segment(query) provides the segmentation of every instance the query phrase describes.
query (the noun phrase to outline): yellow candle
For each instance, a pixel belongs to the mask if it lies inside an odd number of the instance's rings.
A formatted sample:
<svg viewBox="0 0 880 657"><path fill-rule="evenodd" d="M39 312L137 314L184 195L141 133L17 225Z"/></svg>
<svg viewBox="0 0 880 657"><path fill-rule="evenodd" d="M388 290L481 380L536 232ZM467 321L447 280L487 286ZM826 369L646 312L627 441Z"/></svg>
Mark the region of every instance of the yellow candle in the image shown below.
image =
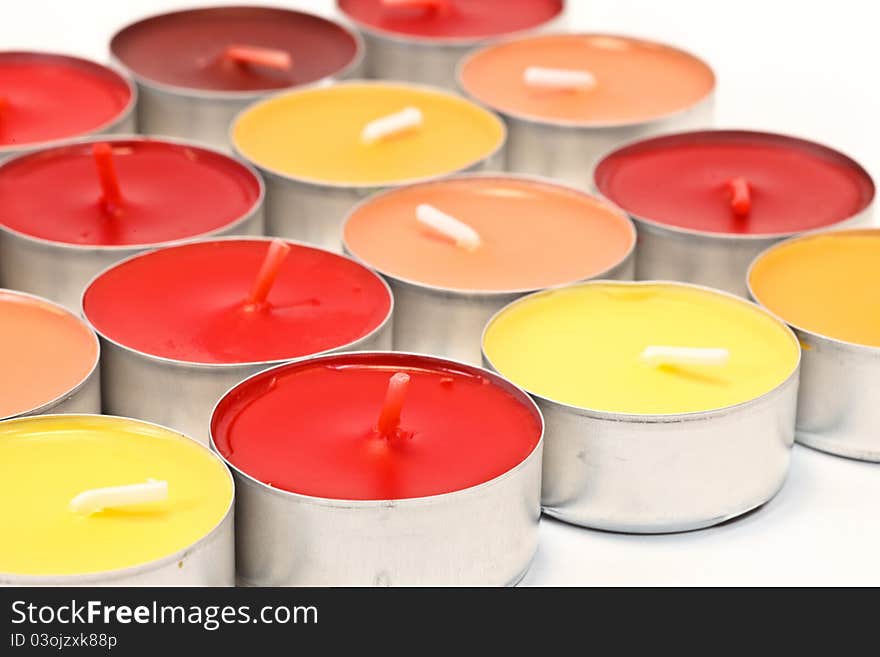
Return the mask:
<svg viewBox="0 0 880 657"><path fill-rule="evenodd" d="M877 291L880 278L880 229L868 229L837 231L792 239L773 247L756 260L749 273L749 284L753 295L757 301L792 325L820 335L863 345L880 347L880 296Z"/></svg>
<svg viewBox="0 0 880 657"><path fill-rule="evenodd" d="M0 573L23 575L65 575L94 573L139 565L171 555L201 539L219 524L231 506L233 491L231 477L219 459L203 446L172 431L141 422L111 416L35 416L0 422L0 504L4 538L0 543ZM142 483L150 479L168 482L167 500L141 505L108 509L88 515L71 511L70 501L85 490Z"/></svg>
<svg viewBox="0 0 880 657"><path fill-rule="evenodd" d="M452 94L412 85L356 82L298 91L264 101L245 111L232 127L232 142L239 153L262 168L298 179L327 184L367 185L397 183L448 174L465 169L487 158L500 148L505 138L505 128L498 117L475 104ZM364 128L372 122L407 111L410 116L417 110L418 123L393 134L373 140L365 139Z"/></svg>
<svg viewBox="0 0 880 657"><path fill-rule="evenodd" d="M551 400L593 410L634 414L677 414L721 408L754 399L784 382L796 369L800 352L793 334L778 320L746 301L706 289L677 284L597 282L532 295L510 305L493 320L485 332L483 345L486 355L499 372L532 393ZM658 364L645 359L642 352L651 345L727 351L729 357L721 363L679 364Z"/></svg>

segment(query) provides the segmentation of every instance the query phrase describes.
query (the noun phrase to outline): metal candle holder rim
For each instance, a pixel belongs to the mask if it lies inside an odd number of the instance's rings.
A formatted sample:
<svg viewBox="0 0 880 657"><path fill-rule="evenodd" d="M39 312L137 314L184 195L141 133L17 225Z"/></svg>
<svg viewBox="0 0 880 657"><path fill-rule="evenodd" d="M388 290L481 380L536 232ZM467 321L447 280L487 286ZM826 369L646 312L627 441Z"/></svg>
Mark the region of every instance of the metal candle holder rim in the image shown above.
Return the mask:
<svg viewBox="0 0 880 657"><path fill-rule="evenodd" d="M207 100L236 102L247 101L256 101L295 89L302 89L329 84L361 66L365 57L365 45L361 34L349 26L346 22L301 10L277 6L219 5L213 6L192 7L147 15L128 23L116 31L110 39L110 60L117 67L125 71L132 80L150 90L174 96ZM125 30L139 23L167 15L187 13L194 11L213 9L233 9L242 7L250 9L271 9L318 18L339 28L353 39L355 46L355 53L350 62L336 72L304 84L281 88L241 91L202 89L162 83L140 75L118 58L113 50L113 42Z"/></svg>
<svg viewBox="0 0 880 657"><path fill-rule="evenodd" d="M180 559L183 554L198 546L208 543L214 539L227 517L233 512L235 497L235 482L224 460L205 445L191 437L176 430L155 423L133 418L101 414L51 414L38 416L16 417L0 421L0 428L11 423L22 421L38 421L44 419L74 419L123 420L164 430L189 441L209 453L211 458L218 460L229 482L231 491L229 503L218 522L198 540L164 557L127 567L95 572L60 575L28 575L0 572L0 581L7 579L14 579L16 584L21 586L38 585L49 581L60 586L86 585L99 579L103 581L124 578L150 571Z"/></svg>
<svg viewBox="0 0 880 657"><path fill-rule="evenodd" d="M673 123L683 116L699 110L704 106L713 104L717 84L717 78L713 69L704 59L689 51L665 43L617 33L589 32L577 33L560 32L549 34L534 34L495 41L481 48L473 50L459 60L456 66L455 75L456 89L465 97L497 113L506 119L545 128L579 129L585 132L605 130L618 128L649 127L660 129L665 123ZM627 40L664 48L689 57L703 64L712 75L712 86L705 96L692 105L657 116L639 120L599 121L589 121L549 118L497 108L479 99L467 89L463 82L462 73L471 60L486 50L521 40L533 38L537 39L551 36L596 37Z"/></svg>
<svg viewBox="0 0 880 657"><path fill-rule="evenodd" d="M670 141L687 137L710 136L756 136L773 138L780 142L793 143L813 148L833 155L854 168L870 182L872 193L868 203L855 214L844 218L826 226L815 229L775 233L740 234L715 232L679 227L633 214L623 209L637 225L645 229L679 236L684 239L695 238L708 241L721 240L746 244L759 241L781 240L836 228L851 221L857 220L865 213L871 211L876 195L876 187L873 177L857 160L840 150L816 141L784 133L734 128L714 128L701 130L682 131L638 138L619 144L602 154L593 166L590 176L592 187L596 195L614 205L614 201L605 196L599 188L596 179L598 168L609 158L621 152L644 143Z"/></svg>
<svg viewBox="0 0 880 657"><path fill-rule="evenodd" d="M366 193L378 190L419 184L465 172L495 157L505 148L508 138L508 130L506 124L496 112L482 105L460 95L437 86L408 82L372 79L348 79L335 82L328 87L365 86L379 87L388 86L408 88L451 98L471 103L497 123L502 135L494 149L478 158L454 170L434 175L388 181L368 182L342 182L290 175L261 164L242 152L234 137L234 131L241 118L250 111L281 98L315 90L315 86L303 87L285 91L263 98L239 111L230 124L228 130L228 140L235 157L250 164L261 172L264 176L308 186L346 191L355 190ZM322 85L325 89L329 85Z"/></svg>
<svg viewBox="0 0 880 657"><path fill-rule="evenodd" d="M337 7L340 13L361 32L371 37L384 39L398 44L417 47L469 48L489 43L494 43L507 37L523 37L556 26L562 22L566 7L566 0L560 0L560 11L550 18L531 27L498 35L491 35L467 37L456 37L406 34L382 29L362 22L341 9L340 4L337 0Z"/></svg>
<svg viewBox="0 0 880 657"><path fill-rule="evenodd" d="M348 213L343 221L342 243L344 252L357 261L397 284L428 292L440 297L451 298L469 297L473 298L500 299L508 297L512 300L521 296L546 289L554 289L589 280L606 277L629 263L634 256L637 240L636 228L630 217L621 209L606 199L548 177L528 174L500 172L474 172L456 174L452 176L429 180L418 184L427 186L465 180L512 180L547 185L597 201L623 219L631 232L631 241L630 246L617 262L603 270L587 277L547 287L495 290L449 288L425 283L391 274L376 266L363 260L348 244L345 239L345 227L356 212L375 200L400 191L402 187L394 187L380 191L358 202Z"/></svg>
<svg viewBox="0 0 880 657"><path fill-rule="evenodd" d="M234 385L219 398L211 413L211 425L209 429L209 446L231 471L241 476L249 482L278 497L306 502L324 507L339 508L393 508L403 506L430 506L438 502L478 495L485 489L499 484L524 468L536 455L542 452L546 428L543 415L531 395L522 388L499 373L480 366L468 364L458 360L421 353L377 350L336 353L323 353L297 360L285 362L253 374ZM504 472L484 482L454 491L426 496L387 500L350 500L312 496L276 488L256 478L240 469L219 452L214 439L213 420L220 405L234 391L256 377L273 373L287 367L296 367L304 364L347 357L382 355L394 357L414 357L427 359L443 364L449 364L488 377L494 384L504 388L533 412L540 424L540 432L534 448L518 463Z"/></svg>
<svg viewBox="0 0 880 657"><path fill-rule="evenodd" d="M286 364L321 355L329 355L341 350L356 346L369 339L386 328L392 319L394 310L394 296L386 281L374 271L348 256L308 243L284 238L285 242L296 246L309 248L352 261L362 267L379 281L389 298L389 309L382 321L370 331L349 343L333 347L317 353L265 361L256 361L225 363L212 363L182 360L156 355L133 348L107 336L95 327L85 312L84 305L85 295L95 281L109 271L138 258L144 257L163 249L203 243L242 241L269 243L278 238L263 236L249 236L226 235L205 239L191 240L146 251L139 252L112 264L93 276L85 286L80 298L80 313L84 321L98 336L114 346L138 357L165 365L184 369L208 371L227 370L238 368L268 367Z"/></svg>
<svg viewBox="0 0 880 657"><path fill-rule="evenodd" d="M796 335L787 324L758 304L728 292L706 286L685 282L660 280L638 281L591 280L563 287L539 291L515 300L495 313L485 326L481 338L481 351L483 360L488 369L504 376L487 355L485 347L486 335L493 323L506 311L514 306L540 296L571 288L599 285L611 285L618 286L665 285L685 287L722 296L752 308L773 320L789 337L797 349L797 359L790 373L774 387L755 397L734 404L706 410L677 413L655 414L630 413L607 411L569 404L538 394L523 387L528 393L545 404L585 417L602 420L646 424L678 423L688 421L701 421L709 418L720 417L733 413L747 406L768 401L793 380L798 378L801 361L801 347Z"/></svg>
<svg viewBox="0 0 880 657"><path fill-rule="evenodd" d="M773 251L793 243L827 235L844 234L862 234L867 233L880 237L880 227L866 227L858 228L836 227L830 229L813 231L796 234L780 242L774 243L763 250L752 260L746 273L746 283L750 299L763 310L795 330L821 343L832 344L840 348L880 357L880 346L860 344L828 336L802 327L781 317L765 306L757 297L751 286L751 274L753 269L762 258Z"/></svg>
<svg viewBox="0 0 880 657"><path fill-rule="evenodd" d="M29 51L11 50L9 51L0 51L4 54L27 54L42 55L84 63L109 71L120 79L129 90L129 101L120 114L104 124L94 128L86 133L68 137L62 137L44 141L19 143L8 145L0 145L0 159L12 154L11 160L37 150L42 150L69 145L90 137L96 136L121 124L129 119L135 110L138 99L138 90L131 77L114 64L104 64L89 59L63 53L40 51Z"/></svg>
<svg viewBox="0 0 880 657"><path fill-rule="evenodd" d="M162 143L205 151L225 158L249 174L257 184L258 194L252 206L242 215L231 222L207 232L167 241L142 244L103 245L95 244L79 244L57 241L34 236L12 229L0 222L0 232L6 232L20 239L38 244L80 252L105 253L150 250L178 245L209 238L235 228L248 221L262 208L266 195L266 185L261 175L248 163L210 146L172 137L135 134L93 135L65 141L50 148L24 152L0 162L0 174L6 166L31 156L37 157L49 150L71 147L92 143L143 142Z"/></svg>
<svg viewBox="0 0 880 657"><path fill-rule="evenodd" d="M99 368L101 352L101 346L96 333L88 322L64 306L40 296L25 292L0 287L0 293L11 294L34 300L47 305L72 317L84 328L91 337L96 348L94 362L86 375L74 386L54 398L35 407L7 416L0 416L0 422L8 420L37 415L45 415L60 403L77 392L85 386Z"/></svg>

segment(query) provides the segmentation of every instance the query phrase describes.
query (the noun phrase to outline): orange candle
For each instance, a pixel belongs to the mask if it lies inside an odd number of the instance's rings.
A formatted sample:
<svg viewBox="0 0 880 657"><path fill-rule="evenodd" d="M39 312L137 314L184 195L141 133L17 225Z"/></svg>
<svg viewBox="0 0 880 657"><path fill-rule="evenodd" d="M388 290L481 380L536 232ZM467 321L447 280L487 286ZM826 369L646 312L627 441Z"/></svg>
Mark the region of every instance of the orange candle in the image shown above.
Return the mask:
<svg viewBox="0 0 880 657"><path fill-rule="evenodd" d="M596 277L626 279L632 278L632 254L635 244L635 230L630 220L618 209L581 191L536 178L475 173L391 190L369 198L349 215L344 228L344 248L385 277L395 296L395 318L392 329L394 350L435 354L475 364L481 363L480 340L484 326L495 312L514 299L531 291Z"/></svg>
<svg viewBox="0 0 880 657"><path fill-rule="evenodd" d="M401 188L371 198L352 212L344 228L344 241L349 252L384 275L424 285L463 291L501 292L528 291L560 285L598 276L621 263L634 247L635 231L627 216L605 202L578 191L549 182L521 177L477 175L459 177ZM450 238L418 221L417 209L426 204L460 220L479 234L480 246L474 249L461 248Z"/></svg>
<svg viewBox="0 0 880 657"><path fill-rule="evenodd" d="M40 298L7 290L0 290L0 388L0 419L38 411L48 411L46 407L60 401L82 386L91 376L97 365L99 348L96 336L81 320L62 307ZM96 412L99 408L85 409Z"/></svg>
<svg viewBox="0 0 880 657"><path fill-rule="evenodd" d="M492 46L476 53L461 65L460 82L467 92L491 107L510 115L542 121L565 122L584 125L619 124L648 121L684 110L706 99L712 93L715 83L714 74L707 64L690 54L666 45L619 36L579 34L559 34L527 38ZM529 83L525 72L530 68L558 70L588 74L591 83L576 85Z"/></svg>
<svg viewBox="0 0 880 657"><path fill-rule="evenodd" d="M861 345L880 347L880 299L877 288L880 277L880 229L860 229L814 234L784 242L770 249L756 259L749 273L749 284L752 295L756 300L794 327L827 337Z"/></svg>

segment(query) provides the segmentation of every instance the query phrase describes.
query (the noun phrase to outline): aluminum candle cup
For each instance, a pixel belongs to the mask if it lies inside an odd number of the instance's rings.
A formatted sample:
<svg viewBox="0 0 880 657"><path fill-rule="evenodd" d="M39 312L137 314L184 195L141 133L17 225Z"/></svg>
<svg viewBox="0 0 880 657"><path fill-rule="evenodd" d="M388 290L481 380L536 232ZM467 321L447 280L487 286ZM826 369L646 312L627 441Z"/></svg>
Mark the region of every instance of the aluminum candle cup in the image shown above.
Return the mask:
<svg viewBox="0 0 880 657"><path fill-rule="evenodd" d="M65 55L37 52L0 51L0 161L33 150L55 146L91 134L133 133L136 129L134 111L137 101L137 91L131 82L112 69L92 61Z"/></svg>
<svg viewBox="0 0 880 657"><path fill-rule="evenodd" d="M475 367L429 356L386 352L362 352L319 357L281 366L256 375L230 390L216 407L212 421L212 444L232 469L237 491L236 568L239 583L260 586L276 585L349 586L378 585L513 585L525 574L537 545L543 424L538 409L525 393L497 375Z"/></svg>
<svg viewBox="0 0 880 657"><path fill-rule="evenodd" d="M394 293L396 309L393 336L394 350L434 354L478 365L481 361L480 340L485 324L497 311L515 299L533 291L592 278L633 279L635 229L625 215L616 208L582 192L541 179L493 174L472 174L392 190L367 199L349 215L344 228L345 250L384 276Z"/></svg>
<svg viewBox="0 0 880 657"><path fill-rule="evenodd" d="M793 238L770 248L759 256L751 266L748 277L750 294L762 305L788 323L794 330L803 347L803 362L797 414L797 442L828 453L880 463L880 326L878 322L877 283L880 272L880 228L858 230L840 230Z"/></svg>
<svg viewBox="0 0 880 657"><path fill-rule="evenodd" d="M840 152L813 142L771 133L726 130L686 133L658 137L625 146L605 157L595 170L594 183L601 194L630 214L639 232L635 278L642 280L678 280L706 285L747 297L746 271L757 254L774 243L797 233L834 226L868 223L872 214L875 184L862 166Z"/></svg>
<svg viewBox="0 0 880 657"><path fill-rule="evenodd" d="M101 409L99 373L99 346L97 337L85 323L70 311L45 299L14 291L0 289L0 373L0 420L19 416L52 413L99 413Z"/></svg>
<svg viewBox="0 0 880 657"><path fill-rule="evenodd" d="M661 44L620 36L596 34L558 34L523 38L485 47L462 60L457 71L459 86L465 94L501 114L509 129L507 164L509 171L548 176L584 189L590 189L592 168L602 155L623 142L662 132L706 127L712 121L715 78L709 66L689 53Z"/></svg>
<svg viewBox="0 0 880 657"><path fill-rule="evenodd" d="M562 0L521 0L513 4L508 0L417 0L406 5L379 0L338 0L337 6L363 33L366 44L366 75L371 78L411 81L455 89L455 69L460 59L473 48L498 39L535 30L542 30L558 23L564 9Z"/></svg>
<svg viewBox="0 0 880 657"><path fill-rule="evenodd" d="M327 82L360 74L364 46L359 36L338 23L308 13L278 8L240 6L199 8L156 15L127 26L113 37L110 47L113 56L136 80L140 93L138 116L141 131L147 134L168 135L199 141L220 149L229 149L228 133L233 117L248 105L284 89Z"/></svg>
<svg viewBox="0 0 880 657"><path fill-rule="evenodd" d="M38 294L78 311L84 286L98 273L115 262L145 250L207 236L232 234L262 235L264 184L254 170L222 153L180 142L138 137L121 137L108 140L91 139L14 158L0 165L0 197L4 198L0 215L0 285Z"/></svg>
<svg viewBox="0 0 880 657"><path fill-rule="evenodd" d="M234 584L233 480L221 461L205 447L183 435L152 424L124 418L96 415L46 415L0 421L0 459L4 464L4 475L0 480L0 517L10 533L0 545L0 585L25 586L47 585L60 586L229 586Z"/></svg>
<svg viewBox="0 0 880 657"><path fill-rule="evenodd" d="M323 352L364 348L390 348L392 300L388 287L378 275L350 259L309 246L259 238L230 238L181 245L135 256L109 268L93 280L83 295L83 314L102 339L102 385L104 412L159 422L206 442L212 408L226 390L249 375L278 363Z"/></svg>
<svg viewBox="0 0 880 657"><path fill-rule="evenodd" d="M302 90L267 100L242 112L231 129L234 151L261 171L267 183L267 233L302 241L341 251L342 223L347 213L362 199L383 188L397 187L465 171L500 168L506 132L502 121L495 115L453 94L427 87L383 82L347 82L320 89Z"/></svg>
<svg viewBox="0 0 880 657"><path fill-rule="evenodd" d="M662 282L627 283L595 281L523 297L498 313L488 325L483 339L484 357L490 366L531 393L545 417L546 433L542 497L544 512L567 522L604 530L640 533L683 531L714 525L764 504L781 488L787 474L793 440L800 350L794 335L781 321L739 297L697 286Z"/></svg>

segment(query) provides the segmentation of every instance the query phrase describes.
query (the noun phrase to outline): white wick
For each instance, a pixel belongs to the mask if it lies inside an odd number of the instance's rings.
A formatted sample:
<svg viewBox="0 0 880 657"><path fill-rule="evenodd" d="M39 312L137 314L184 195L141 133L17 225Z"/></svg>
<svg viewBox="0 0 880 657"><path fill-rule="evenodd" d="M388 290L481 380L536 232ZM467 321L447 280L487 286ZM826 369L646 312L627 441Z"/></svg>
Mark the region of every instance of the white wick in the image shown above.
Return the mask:
<svg viewBox="0 0 880 657"><path fill-rule="evenodd" d="M412 129L421 126L423 122L423 114L418 108L410 106L405 108L400 111L372 121L365 125L361 133L361 139L368 144Z"/></svg>
<svg viewBox="0 0 880 657"><path fill-rule="evenodd" d="M148 479L145 483L99 488L84 491L75 496L70 502L69 507L72 512L88 515L110 508L144 504L165 501L168 497L168 481Z"/></svg>
<svg viewBox="0 0 880 657"><path fill-rule="evenodd" d="M588 71L530 66L525 69L523 79L528 86L555 89L590 89L596 86L597 81L594 75Z"/></svg>
<svg viewBox="0 0 880 657"><path fill-rule="evenodd" d="M428 204L419 204L416 208L416 218L420 223L433 229L452 240L459 246L469 251L475 251L481 244L481 239L479 235L473 228L456 218Z"/></svg>
<svg viewBox="0 0 880 657"><path fill-rule="evenodd" d="M729 359L729 351L724 348L698 348L667 346L652 346L645 347L641 354L641 360L652 365L704 365L717 366L726 364Z"/></svg>

